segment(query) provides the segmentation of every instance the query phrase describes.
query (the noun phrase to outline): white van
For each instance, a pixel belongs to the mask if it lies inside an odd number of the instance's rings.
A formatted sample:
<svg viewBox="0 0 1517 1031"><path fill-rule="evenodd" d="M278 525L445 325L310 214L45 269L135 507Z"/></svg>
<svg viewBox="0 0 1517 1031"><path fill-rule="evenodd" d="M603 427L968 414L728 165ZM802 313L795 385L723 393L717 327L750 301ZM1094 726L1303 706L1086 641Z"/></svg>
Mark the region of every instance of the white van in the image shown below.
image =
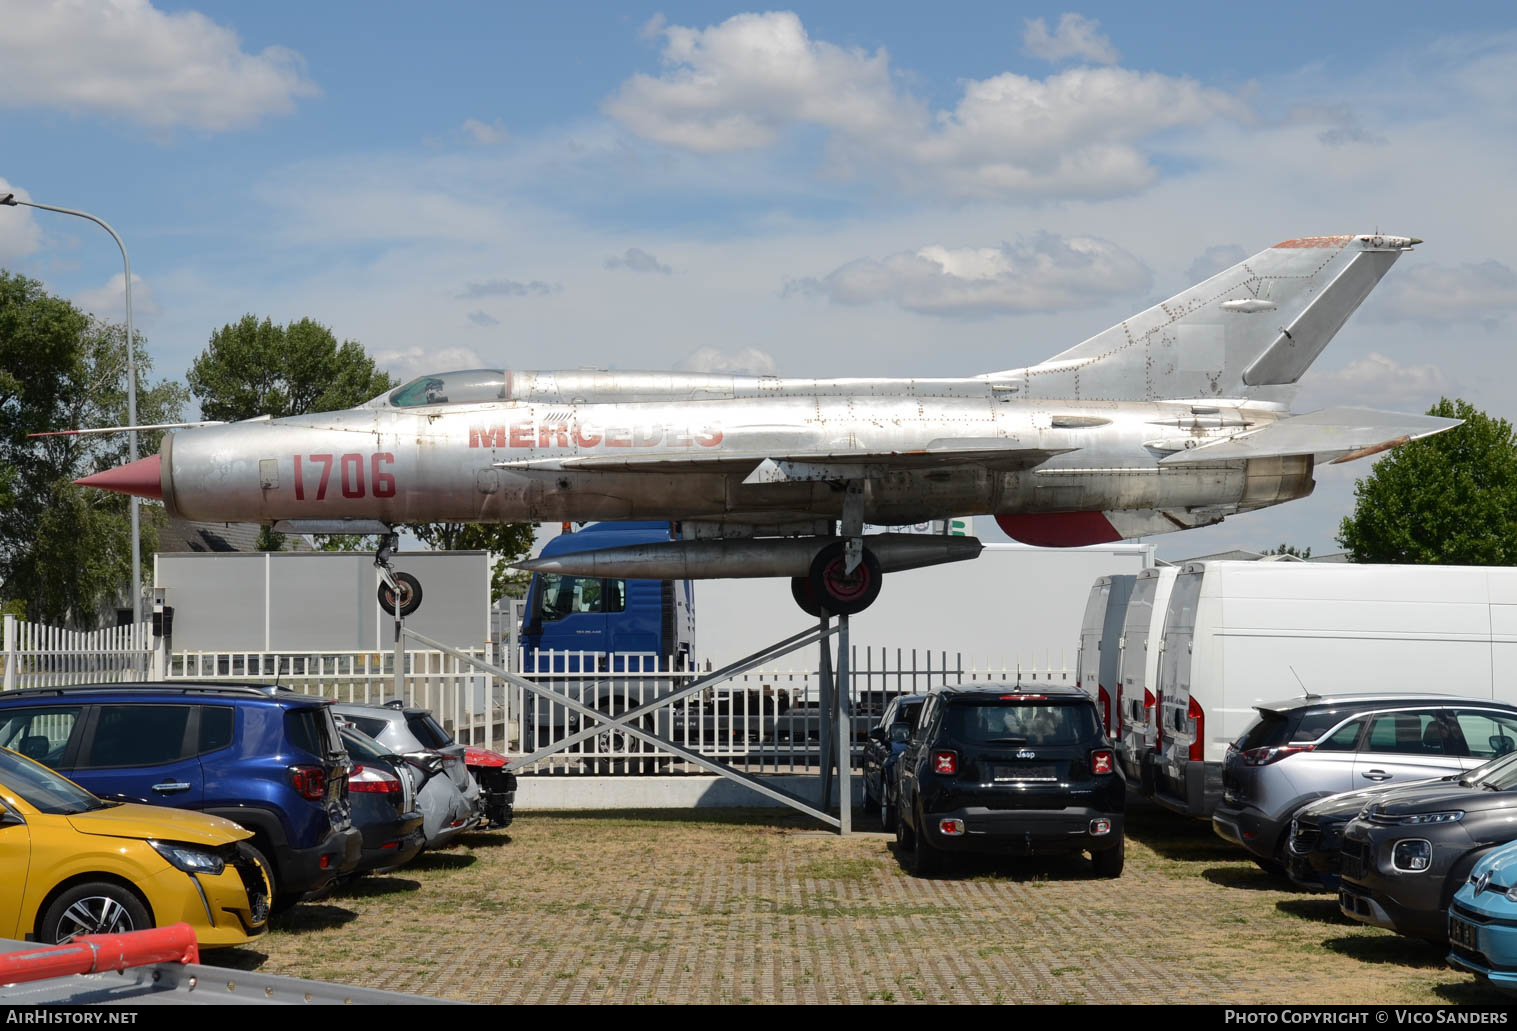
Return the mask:
<svg viewBox="0 0 1517 1031"><path fill-rule="evenodd" d="M1219 561L1185 563L1170 594L1156 692L1161 699L1154 799L1169 807L1199 818L1209 818L1222 795L1221 768L1229 746L1254 719L1256 705L1309 694L1413 691L1517 701L1517 568Z"/></svg>
<svg viewBox="0 0 1517 1031"><path fill-rule="evenodd" d="M1171 593L1178 571L1175 566L1144 570L1137 574L1125 612L1122 632L1119 641L1120 652L1117 696L1114 703L1118 718L1116 747L1128 778L1128 790L1147 794L1151 792L1152 772L1148 769L1156 743L1157 730L1154 688L1163 630Z"/></svg>
<svg viewBox="0 0 1517 1031"><path fill-rule="evenodd" d="M1120 639L1127 606L1136 578L1135 573L1099 577L1092 586L1082 623L1079 647L1077 652L1076 681L1097 704L1107 736L1114 736L1116 714L1113 706L1116 698L1120 655Z"/></svg>

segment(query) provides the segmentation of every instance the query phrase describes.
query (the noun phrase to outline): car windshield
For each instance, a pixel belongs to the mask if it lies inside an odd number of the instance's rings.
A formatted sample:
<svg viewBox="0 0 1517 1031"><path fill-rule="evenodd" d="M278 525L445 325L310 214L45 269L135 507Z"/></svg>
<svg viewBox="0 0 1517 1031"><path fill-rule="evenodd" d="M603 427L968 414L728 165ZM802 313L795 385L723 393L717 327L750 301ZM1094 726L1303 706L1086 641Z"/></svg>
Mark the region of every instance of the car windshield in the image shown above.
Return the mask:
<svg viewBox="0 0 1517 1031"><path fill-rule="evenodd" d="M1510 753L1488 762L1468 772L1461 779L1461 783L1500 791L1510 790L1517 786L1517 753Z"/></svg>
<svg viewBox="0 0 1517 1031"><path fill-rule="evenodd" d="M0 784L42 813L53 815L71 815L110 807L120 803L107 802L52 771L7 749L0 748Z"/></svg>
<svg viewBox="0 0 1517 1031"><path fill-rule="evenodd" d="M946 715L947 730L953 739L967 743L1009 743L1048 746L1079 744L1097 737L1099 732L1093 706L1084 701L1059 702L1044 700L1032 701L998 699L991 701L952 705Z"/></svg>

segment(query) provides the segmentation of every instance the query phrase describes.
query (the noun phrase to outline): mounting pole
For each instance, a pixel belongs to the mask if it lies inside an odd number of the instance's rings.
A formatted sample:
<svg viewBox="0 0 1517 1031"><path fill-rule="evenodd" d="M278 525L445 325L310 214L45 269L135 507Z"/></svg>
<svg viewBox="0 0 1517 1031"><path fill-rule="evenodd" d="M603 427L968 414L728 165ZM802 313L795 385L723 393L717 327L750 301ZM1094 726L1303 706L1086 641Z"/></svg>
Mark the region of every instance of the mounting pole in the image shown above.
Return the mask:
<svg viewBox="0 0 1517 1031"><path fill-rule="evenodd" d="M834 694L834 718L837 731L837 752L840 835L851 834L851 788L850 777L852 737L850 694L851 674L849 650L849 632L850 616L844 614L839 617L837 679Z"/></svg>
<svg viewBox="0 0 1517 1031"><path fill-rule="evenodd" d="M830 809L834 738L832 731L832 720L834 685L830 640L823 636L820 642L818 686L819 755L819 809ZM824 608L820 617L820 629L824 634L830 627L830 615Z"/></svg>

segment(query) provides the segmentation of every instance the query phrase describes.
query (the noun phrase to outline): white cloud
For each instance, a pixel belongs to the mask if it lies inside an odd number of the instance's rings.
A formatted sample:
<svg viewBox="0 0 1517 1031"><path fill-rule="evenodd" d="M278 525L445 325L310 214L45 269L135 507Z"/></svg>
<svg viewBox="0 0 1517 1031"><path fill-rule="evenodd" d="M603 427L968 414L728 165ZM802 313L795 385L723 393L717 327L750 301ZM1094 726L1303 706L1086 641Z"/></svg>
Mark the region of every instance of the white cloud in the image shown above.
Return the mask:
<svg viewBox="0 0 1517 1031"><path fill-rule="evenodd" d="M80 291L74 295L74 300L82 309L108 321L124 322L125 312L124 283L124 272L115 274L104 284L99 287ZM145 319L151 319L161 313L153 292L135 272L132 277L132 294L134 326Z"/></svg>
<svg viewBox="0 0 1517 1031"><path fill-rule="evenodd" d="M1302 380L1302 391L1294 408L1301 411L1334 405L1366 405L1378 408L1406 408L1424 410L1440 397L1450 393L1450 381L1437 365L1401 365L1393 359L1377 352L1370 353L1337 370L1309 370Z"/></svg>
<svg viewBox="0 0 1517 1031"><path fill-rule="evenodd" d="M1074 13L1064 13L1054 31L1051 35L1043 18L1025 20L1023 40L1025 52L1051 62L1058 62L1073 58L1080 58L1100 64L1115 64L1119 59L1119 55L1106 36L1098 32L1100 22Z"/></svg>
<svg viewBox="0 0 1517 1031"><path fill-rule="evenodd" d="M820 294L839 304L859 305L888 300L918 313L948 315L1056 311L1148 288L1152 280L1149 271L1141 261L1117 245L1101 239L1040 234L996 247L952 249L934 245L877 260L866 258L847 263L821 279L806 279L790 285L786 291Z"/></svg>
<svg viewBox="0 0 1517 1031"><path fill-rule="evenodd" d="M623 268L633 271L655 273L665 275L672 275L672 269L647 252L635 247L628 249L622 257L608 257L605 261L605 267L609 269Z"/></svg>
<svg viewBox="0 0 1517 1031"><path fill-rule="evenodd" d="M250 126L266 116L292 112L297 98L319 93L305 74L303 58L288 48L273 45L256 54L245 53L235 32L194 11L162 12L145 0L8 0L0 40L0 105L15 108L40 107L122 118L159 130L182 127L218 131Z"/></svg>
<svg viewBox="0 0 1517 1031"><path fill-rule="evenodd" d="M745 348L730 352L710 347L705 347L696 350L678 363L675 367L681 371L708 373L751 375L776 375L776 362L772 355L756 348Z"/></svg>
<svg viewBox="0 0 1517 1031"><path fill-rule="evenodd" d="M42 232L36 221L33 209L20 206L0 206L0 263L12 262L31 254L41 246ZM0 197L13 192L20 200L31 200L29 192L11 185L5 178L0 178Z"/></svg>
<svg viewBox="0 0 1517 1031"><path fill-rule="evenodd" d="M470 283L457 295L457 299L473 299L498 296L503 297L544 296L560 292L563 288L559 284L540 281L523 282L501 279Z"/></svg>
<svg viewBox="0 0 1517 1031"><path fill-rule="evenodd" d="M486 123L474 118L467 118L460 128L472 143L480 145L491 145L505 142L509 137L509 133L503 123L498 119L490 123Z"/></svg>
<svg viewBox="0 0 1517 1031"><path fill-rule="evenodd" d="M1384 298L1368 310L1377 322L1410 319L1441 324L1470 323L1493 327L1517 309L1517 275L1509 266L1494 260L1453 266L1434 264L1415 265L1405 270L1397 269L1387 277Z"/></svg>
<svg viewBox="0 0 1517 1031"><path fill-rule="evenodd" d="M665 25L662 75L633 75L605 103L604 110L634 133L663 144L708 155L773 147L789 129L812 127L827 132L828 168L836 175L878 173L915 187L971 197L1098 197L1130 192L1148 185L1156 175L1141 145L1160 131L1252 116L1240 99L1185 78L1115 68L1075 67L1040 80L1010 73L965 82L961 99L952 110L932 112L927 103L898 87L885 50L847 49L809 37L799 18L789 11L739 15L704 29Z"/></svg>
<svg viewBox="0 0 1517 1031"><path fill-rule="evenodd" d="M1250 254L1242 246L1235 244L1210 246L1190 264L1186 273L1188 280L1192 283L1199 283L1245 259Z"/></svg>
<svg viewBox="0 0 1517 1031"><path fill-rule="evenodd" d="M872 54L810 39L798 17L790 11L740 15L706 29L662 25L657 32L665 38L663 60L668 69L663 76L634 75L605 104L606 111L643 137L692 150L710 153L752 149L772 144L783 127L801 122L857 133L888 130L908 105L891 84L888 56L883 49ZM916 121L922 117L920 110L909 112Z"/></svg>
<svg viewBox="0 0 1517 1031"><path fill-rule="evenodd" d="M422 375L453 370L485 368L491 367L492 363L481 359L477 352L469 348L455 346L441 348L425 349L418 347L378 351L373 356L377 368L384 370L403 382Z"/></svg>

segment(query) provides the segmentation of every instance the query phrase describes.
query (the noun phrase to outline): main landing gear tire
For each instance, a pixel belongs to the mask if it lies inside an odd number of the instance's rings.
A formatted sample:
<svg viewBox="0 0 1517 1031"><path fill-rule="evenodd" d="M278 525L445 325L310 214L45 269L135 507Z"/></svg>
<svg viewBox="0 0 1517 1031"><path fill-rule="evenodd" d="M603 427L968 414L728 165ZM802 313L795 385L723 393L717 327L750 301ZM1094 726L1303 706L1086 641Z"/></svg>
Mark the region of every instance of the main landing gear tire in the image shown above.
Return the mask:
<svg viewBox="0 0 1517 1031"><path fill-rule="evenodd" d="M850 615L863 611L876 600L882 585L882 570L878 560L868 548L864 549L861 562L851 574L846 572L846 544L842 541L835 541L822 549L813 560L807 582L811 597L820 607L835 615ZM799 591L793 585L793 591L800 602Z"/></svg>
<svg viewBox="0 0 1517 1031"><path fill-rule="evenodd" d="M791 589L793 598L798 606L808 615L818 618L822 616L822 610L813 593L810 584L809 577L791 577Z"/></svg>
<svg viewBox="0 0 1517 1031"><path fill-rule="evenodd" d="M400 604L399 615L403 618L417 610L422 600L422 588L417 578L409 573L395 571L393 575L399 589L399 600ZM387 583L381 582L378 589L378 599L383 610L387 613L394 614L396 605L396 591L391 589Z"/></svg>

